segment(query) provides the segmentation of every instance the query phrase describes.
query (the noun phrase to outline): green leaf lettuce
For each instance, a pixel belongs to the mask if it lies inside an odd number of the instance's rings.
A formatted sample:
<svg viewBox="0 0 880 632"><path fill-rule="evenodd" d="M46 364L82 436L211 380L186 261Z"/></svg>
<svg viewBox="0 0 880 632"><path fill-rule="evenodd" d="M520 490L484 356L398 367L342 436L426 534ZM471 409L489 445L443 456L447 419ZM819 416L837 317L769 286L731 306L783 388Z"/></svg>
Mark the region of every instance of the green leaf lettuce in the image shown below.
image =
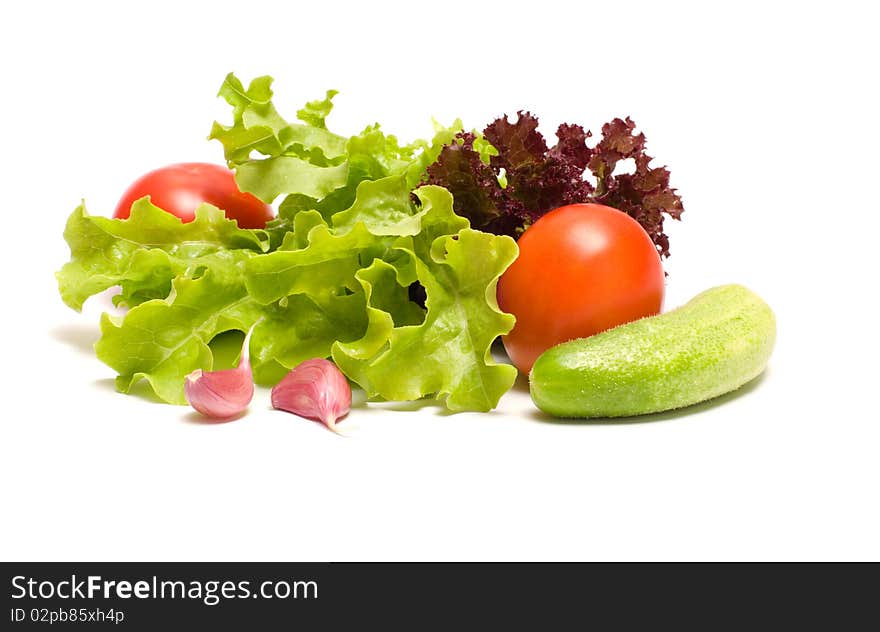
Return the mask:
<svg viewBox="0 0 880 632"><path fill-rule="evenodd" d="M141 379L165 402L184 403L183 378L194 369L211 370L215 363L211 342L225 332L253 330L250 352L256 382L271 386L305 358L332 357L342 371L373 398L408 400L431 396L444 400L450 410L490 410L513 384L516 369L492 362L490 344L513 327L513 317L500 311L495 300L496 281L518 254L514 240L472 230L467 220L455 214L451 193L437 186L416 187L428 166L462 126L436 127L434 139L403 145L373 124L349 139L330 132L325 125L335 91L297 111L297 123L284 120L272 104L271 78L261 76L246 87L233 75L227 76L219 93L232 107L232 125L215 123L210 136L219 141L241 187L279 205L279 216L265 231L241 229L220 210L204 204L188 225L144 200L137 202L129 219L115 220L89 215L81 205L71 214L65 233L72 255L57 275L61 296L67 305L79 310L87 297L118 285L122 288L116 302L129 310L123 314L102 316L97 356L118 372L117 387L125 393ZM411 300L411 289L418 286L428 297L423 303Z"/></svg>

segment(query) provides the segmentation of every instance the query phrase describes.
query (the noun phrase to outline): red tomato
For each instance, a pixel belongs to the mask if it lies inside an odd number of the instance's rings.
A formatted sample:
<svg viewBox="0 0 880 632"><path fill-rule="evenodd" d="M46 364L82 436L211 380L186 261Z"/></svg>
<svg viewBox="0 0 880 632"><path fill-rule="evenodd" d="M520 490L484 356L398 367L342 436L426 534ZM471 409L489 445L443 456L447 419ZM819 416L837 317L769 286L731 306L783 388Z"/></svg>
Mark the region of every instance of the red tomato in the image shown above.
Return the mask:
<svg viewBox="0 0 880 632"><path fill-rule="evenodd" d="M195 209L204 201L224 210L228 218L236 220L240 228L263 228L274 216L272 208L251 194L241 192L236 185L233 172L224 166L206 163L181 163L164 167L148 173L137 180L127 189L117 206L113 216L117 218L128 218L132 203L145 196L150 196L152 203L186 222L193 221Z"/></svg>
<svg viewBox="0 0 880 632"><path fill-rule="evenodd" d="M515 366L527 374L539 355L549 348L566 341L589 336L624 323L660 312L665 280L660 258L650 237L636 221L623 212L599 204L574 204L556 209L543 216L525 231L518 242L520 255L499 280L497 294L499 306L516 317L516 326L503 340L505 348Z"/></svg>

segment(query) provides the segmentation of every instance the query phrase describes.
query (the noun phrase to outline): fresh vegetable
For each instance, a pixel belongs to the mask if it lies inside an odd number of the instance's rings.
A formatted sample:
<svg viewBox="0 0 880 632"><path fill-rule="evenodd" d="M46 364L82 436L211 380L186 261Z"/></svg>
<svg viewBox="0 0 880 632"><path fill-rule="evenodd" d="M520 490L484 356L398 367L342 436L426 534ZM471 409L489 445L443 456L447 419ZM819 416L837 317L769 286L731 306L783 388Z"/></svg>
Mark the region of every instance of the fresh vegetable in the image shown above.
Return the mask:
<svg viewBox="0 0 880 632"><path fill-rule="evenodd" d="M302 211L317 210L327 222L336 214L349 209L355 201L358 186L363 182L399 175L411 191L424 180L426 167L434 162L442 149L462 128L462 121L456 121L448 128L436 124L432 141L418 140L402 146L395 136L385 134L378 124L369 125L358 135L348 138L332 133L325 125L336 91L327 91L325 98L308 103L295 114L300 122L290 123L280 115L272 103L271 76L255 78L247 88L231 73L224 80L219 93L233 109L233 123L229 126L214 122L210 137L222 143L228 166L235 169L237 185L268 203L280 201L278 217L267 226L273 240L273 247L277 247L288 232L293 231L296 216ZM401 218L397 199L388 199L388 212ZM349 213L348 220L356 219L354 213Z"/></svg>
<svg viewBox="0 0 880 632"><path fill-rule="evenodd" d="M660 259L648 235L636 221L623 212L598 204L575 204L556 209L542 217L525 231L519 241L520 255L501 278L498 285L498 306L517 317L513 330L503 337L504 347L515 366L526 374L538 356L550 347L569 340L585 337L633 320L659 313L664 293L664 275Z"/></svg>
<svg viewBox="0 0 880 632"><path fill-rule="evenodd" d="M538 129L538 119L527 112L519 112L515 123L505 116L486 127L482 136L462 132L441 151L436 162L428 167L426 182L446 187L455 197L455 212L469 219L474 228L515 237L545 214L558 207L574 203L597 203L613 207L628 214L645 229L662 258L669 256L669 242L663 228L664 216L680 219L683 209L680 197L670 185L670 173L665 167L650 167L652 159L645 151L646 141L644 134L635 132L635 123L630 119L615 119L602 127L602 137L595 147L589 147L586 140L593 135L579 125L563 124L557 130L557 144L550 149ZM622 160L632 162L629 169L621 165Z"/></svg>
<svg viewBox="0 0 880 632"><path fill-rule="evenodd" d="M273 407L310 419L320 421L333 431L338 433L337 420L347 415L351 408L352 396L349 384L345 377L333 363L323 358L314 358L300 364L292 370L272 389L271 398Z"/></svg>
<svg viewBox="0 0 880 632"><path fill-rule="evenodd" d="M331 133L325 123L333 94L298 111L299 123L287 123L272 106L271 78L257 78L246 88L230 74L220 91L233 108L233 125L215 124L211 135L222 143L240 187L267 202L279 201L279 216L264 229L242 229L215 207L203 204L186 224L144 199L134 203L129 220L93 217L81 206L72 213L65 232L72 258L57 275L65 303L78 310L87 297L118 284L122 289L117 302L130 308L125 315L103 315L96 355L118 372L117 388L126 393L143 378L163 401L185 404L184 377L196 370L211 371L214 361L210 343L223 332L252 330L250 361L257 384L273 385L304 360L330 356L343 373L372 397L400 400L437 396L452 410L490 410L515 381L515 368L492 361L491 342L511 329L514 318L499 309L494 295L497 279L518 254L514 240L470 229L467 220L454 214L452 194L437 186L419 186L426 168L461 127L438 128L434 139L403 146L373 125L349 139ZM423 305L410 299L411 287L427 294Z"/></svg>
<svg viewBox="0 0 880 632"><path fill-rule="evenodd" d="M685 407L737 389L764 372L775 342L775 317L769 306L755 293L740 285L725 285L705 291L683 306L665 314L636 321L588 338L571 341L552 348L538 358L530 374L530 391L535 404L543 411L558 417L614 417L638 415Z"/></svg>
<svg viewBox="0 0 880 632"><path fill-rule="evenodd" d="M173 279L191 277L209 267L216 268L229 264L234 268L248 257L269 249L269 237L264 231L240 229L235 222L226 218L222 210L205 204L196 210L194 222L185 223L154 205L147 199L140 199L133 205L130 220L121 220L89 215L83 204L76 208L68 219L64 235L71 252L71 258L56 275L62 299L69 306L79 312L88 297L115 286L121 286L121 293L114 298L116 304L131 307L152 299L164 299L171 294Z"/></svg>
<svg viewBox="0 0 880 632"><path fill-rule="evenodd" d="M149 172L134 182L126 191L118 203L113 216L122 219L129 217L134 202L148 195L153 204L186 222L194 221L195 211L202 203L208 203L223 210L228 218L236 221L240 228L262 229L275 216L272 208L252 195L239 190L232 171L220 165L205 163L182 163L168 166Z"/></svg>
<svg viewBox="0 0 880 632"><path fill-rule="evenodd" d="M207 417L216 418L227 418L243 413L247 408L253 396L254 384L249 360L250 330L245 337L242 347L240 359L237 367L220 371L205 372L200 369L195 370L186 377L185 386L185 397L192 407Z"/></svg>

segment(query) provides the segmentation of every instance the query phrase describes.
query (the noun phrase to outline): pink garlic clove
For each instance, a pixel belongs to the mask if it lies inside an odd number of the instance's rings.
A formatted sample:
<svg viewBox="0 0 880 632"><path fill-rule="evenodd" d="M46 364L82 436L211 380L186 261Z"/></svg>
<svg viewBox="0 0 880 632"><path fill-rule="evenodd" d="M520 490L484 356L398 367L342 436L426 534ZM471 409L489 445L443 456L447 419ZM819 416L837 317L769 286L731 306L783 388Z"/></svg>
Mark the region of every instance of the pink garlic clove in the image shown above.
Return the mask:
<svg viewBox="0 0 880 632"><path fill-rule="evenodd" d="M273 407L307 418L320 421L333 431L338 433L336 421L350 412L352 398L350 386L346 378L334 363L322 358L315 358L301 363L292 370L272 389L271 398Z"/></svg>
<svg viewBox="0 0 880 632"><path fill-rule="evenodd" d="M229 418L245 411L253 397L254 385L249 359L249 345L252 328L245 337L239 363L236 368L218 371L206 372L199 369L186 376L184 387L186 399L194 409L206 416L214 418Z"/></svg>

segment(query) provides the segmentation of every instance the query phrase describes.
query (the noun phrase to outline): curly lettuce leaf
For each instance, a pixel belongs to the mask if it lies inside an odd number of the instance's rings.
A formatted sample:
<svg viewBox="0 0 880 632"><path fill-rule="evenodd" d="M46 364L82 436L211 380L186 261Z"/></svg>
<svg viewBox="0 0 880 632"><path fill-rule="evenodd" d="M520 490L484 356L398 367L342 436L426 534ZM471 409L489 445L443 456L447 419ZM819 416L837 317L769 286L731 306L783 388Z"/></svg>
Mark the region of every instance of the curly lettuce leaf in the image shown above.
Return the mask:
<svg viewBox="0 0 880 632"><path fill-rule="evenodd" d="M218 94L233 108L233 124L228 127L214 121L209 138L219 140L223 146L225 157L231 168L251 161L251 153L256 152L267 157L296 156L318 166L337 164L344 158L347 138L328 132L324 120L332 108L332 98L337 92L328 90L326 100L311 102L298 112L298 116L304 123L288 123L277 111L272 102L272 78L267 76L255 78L246 89L239 79L231 73L224 79Z"/></svg>
<svg viewBox="0 0 880 632"><path fill-rule="evenodd" d="M278 156L257 161L249 161L238 166L236 173L236 181L240 189L253 194L267 203L272 203L280 196L295 190L299 195L317 200L325 197L331 193L346 186L349 179L349 165L345 163L333 166L319 166L294 156Z"/></svg>
<svg viewBox="0 0 880 632"><path fill-rule="evenodd" d="M314 295L323 292L355 289L354 275L362 266L362 260L370 260L385 253L389 244L371 234L360 224L347 233L340 235L334 233L315 212L308 212L297 217L300 230L293 235L301 235L304 223L319 220L307 233L307 246L294 248L294 242L297 238L293 237L278 250L250 261L247 267L247 289L251 296L264 303L276 301L292 294L304 293Z"/></svg>
<svg viewBox="0 0 880 632"><path fill-rule="evenodd" d="M470 410L487 411L495 407L501 395L513 385L517 371L513 366L496 364L491 357L491 344L498 335L508 332L514 324L514 317L500 311L494 297L498 277L516 257L517 249L512 239L463 228L458 234L438 237L432 246L430 259L424 260L408 250L417 279L427 292L427 311L422 324L399 326L377 298L383 287L409 279L399 269L379 260L356 275L369 301L369 325L363 338L352 343L336 342L333 347L333 360L348 377L363 387L370 396L394 400L413 400L429 395L444 399L447 407L453 411Z"/></svg>
<svg viewBox="0 0 880 632"><path fill-rule="evenodd" d="M326 118L332 110L333 105L332 100L339 92L335 90L328 90L324 99L311 101L307 103L304 107L297 111L297 118L310 126L321 129L326 129Z"/></svg>
<svg viewBox="0 0 880 632"><path fill-rule="evenodd" d="M150 300L130 309L124 317L102 316L101 325L102 336L95 346L98 358L117 371L116 389L127 393L140 379L145 379L159 398L169 403L184 404L184 376L197 369L211 370L214 358L208 343L217 335L230 330L247 331L261 315L262 306L248 296L243 281L243 263L254 254L243 249L218 253L215 263L196 278L181 276L174 279L170 295L165 299Z"/></svg>
<svg viewBox="0 0 880 632"><path fill-rule="evenodd" d="M329 293L313 296L306 294L296 294L262 307L263 315L254 330L251 343L251 363L256 383L273 387L293 368L305 360L317 357L329 357L333 343L339 340L355 340L363 335L367 325L364 292L340 295Z"/></svg>
<svg viewBox="0 0 880 632"><path fill-rule="evenodd" d="M663 167L650 167L652 159L646 152L644 134L635 132L635 123L630 119L615 119L602 127L602 138L594 148L586 143L592 134L579 125L563 124L557 128L557 144L550 148L538 128L538 118L527 112L518 112L515 122L504 116L485 127L483 138L473 134L460 134L440 152L436 161L427 167L424 182L447 187L454 195L456 212L468 218L475 228L516 237L543 215L557 207L575 203L598 203L611 206L625 212L638 221L651 237L661 257L669 257L669 241L663 229L664 217L680 219L683 208L681 199L669 183L669 171ZM635 173L618 173L617 164L624 159L634 159ZM595 177L595 188L586 176Z"/></svg>
<svg viewBox="0 0 880 632"><path fill-rule="evenodd" d="M491 154L481 153L477 144L480 138L471 132L460 135L444 148L436 161L427 168L427 177L429 182L446 186L454 193L454 210L469 219L474 228L497 234L517 235L517 230L531 219L523 204L517 200L508 197L499 180L499 173L489 165Z"/></svg>
<svg viewBox="0 0 880 632"><path fill-rule="evenodd" d="M251 363L256 383L272 386L293 367L310 357L328 357L333 343L339 340L352 340L362 335L366 327L363 293L338 296L325 293L314 297L303 294L290 297L273 304L262 304L248 294L244 279L245 262L259 258L246 250L218 252L198 277L180 276L174 279L172 293L166 298L144 302L119 318L103 314L101 325L102 336L96 346L97 357L118 372L117 389L128 393L138 381L145 380L160 399L171 403L184 404L183 383L186 375L195 369L212 370L215 362L210 343L218 335L231 331L245 332L254 327L251 342Z"/></svg>
<svg viewBox="0 0 880 632"><path fill-rule="evenodd" d="M594 150L588 164L597 181L595 197L596 201L622 210L638 221L651 237L660 255L664 257L669 257L669 240L663 229L664 215L679 220L684 210L681 198L670 185L670 173L666 167L651 167L652 158L645 152L646 140L643 133L635 133L636 124L628 117L623 120L617 118L602 127L603 137ZM635 172L615 174L615 169L619 161L632 158L635 164Z"/></svg>
<svg viewBox="0 0 880 632"><path fill-rule="evenodd" d="M232 107L233 125L214 124L209 137L222 143L228 164L235 169L239 187L270 203L279 201L279 215L268 227L274 248L293 227L293 218L302 211L317 210L328 220L335 214L347 210L354 202L357 189L361 183L397 175L404 176L411 190L422 180L426 169L461 129L461 120L447 127L434 123L434 138L401 145L395 136L387 134L376 124L365 127L361 133L348 138L337 135L327 129L326 120L332 110L335 91L328 91L324 99L309 102L296 113L300 123L289 123L279 115L272 102L271 77L258 77L247 88L231 73L225 79L219 93Z"/></svg>
<svg viewBox="0 0 880 632"><path fill-rule="evenodd" d="M349 208L332 216L331 221L335 232L346 233L361 224L371 234L377 236L415 236L430 228L434 230L439 227L450 233L468 226L467 220L455 215L451 205L447 204L446 192L436 187L424 187L413 192L404 174L361 183L357 190L355 201Z"/></svg>
<svg viewBox="0 0 880 632"><path fill-rule="evenodd" d="M227 219L221 210L206 204L196 210L194 222L186 223L152 204L147 197L133 204L130 219L122 220L89 215L83 203L69 216L64 234L70 248L71 258L56 275L61 296L67 305L79 312L88 297L120 284L123 290L120 300L131 306L146 299L167 296L174 277L199 264L200 259L211 254L230 249L242 249L261 253L268 249L268 236L264 231L240 229L235 221Z"/></svg>
<svg viewBox="0 0 880 632"><path fill-rule="evenodd" d="M491 341L513 328L513 317L500 311L494 298L497 279L517 255L514 240L469 229L467 221L453 213L451 195L442 188L429 186L416 190L417 203L412 200L403 176L361 183L355 204L344 212L334 215L332 227L316 212L300 213L294 233L278 251L250 259L246 265L248 294L266 304L300 295L316 296L322 291L334 294L348 292L364 299L365 331L356 339L335 341L331 353L339 368L372 397L409 400L431 395L443 398L450 410L490 410L511 386L517 373L512 366L494 364L490 353ZM427 293L425 310L409 299L408 287L417 281Z"/></svg>
<svg viewBox="0 0 880 632"><path fill-rule="evenodd" d="M411 209L420 220L420 229L416 234L396 241L392 250L393 254L357 272L356 278L368 300L368 327L363 337L352 343L338 342L333 346L333 359L344 373L371 396L391 400L409 400L432 396L442 399L450 410L490 410L515 381L516 369L508 365L498 365L492 360L490 350L493 340L511 330L515 319L499 310L495 297L496 281L517 256L517 247L511 238L470 230L467 220L454 214L452 195L442 187L426 186L414 191L419 203ZM410 323L400 317L401 304L415 305L411 301L401 302L411 283L418 283L426 293L425 311ZM368 207L357 214L364 223L374 218Z"/></svg>

